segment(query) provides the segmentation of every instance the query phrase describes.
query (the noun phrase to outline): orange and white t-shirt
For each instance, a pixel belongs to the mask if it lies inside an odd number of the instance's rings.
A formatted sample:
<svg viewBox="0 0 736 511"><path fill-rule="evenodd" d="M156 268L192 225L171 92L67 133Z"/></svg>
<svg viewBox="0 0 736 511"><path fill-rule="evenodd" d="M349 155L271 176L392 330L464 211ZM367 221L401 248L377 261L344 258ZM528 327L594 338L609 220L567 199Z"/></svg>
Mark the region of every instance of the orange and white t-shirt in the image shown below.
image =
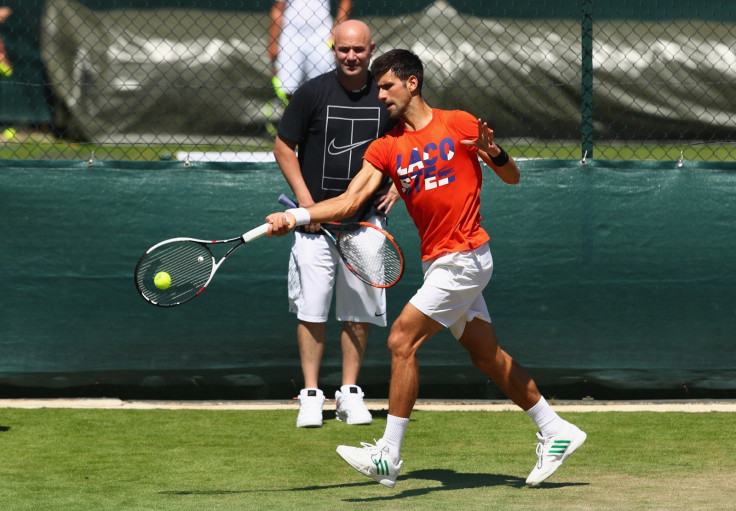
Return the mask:
<svg viewBox="0 0 736 511"><path fill-rule="evenodd" d="M394 181L418 230L421 241L421 256L424 261L432 259L444 254L471 250L487 242L490 236L480 225L480 192L482 184L482 173L475 147L460 144L461 139L475 140L478 135L478 120L467 112L433 109L433 118L427 126L417 131L405 131L403 123L387 134L371 143L363 158Z"/></svg>

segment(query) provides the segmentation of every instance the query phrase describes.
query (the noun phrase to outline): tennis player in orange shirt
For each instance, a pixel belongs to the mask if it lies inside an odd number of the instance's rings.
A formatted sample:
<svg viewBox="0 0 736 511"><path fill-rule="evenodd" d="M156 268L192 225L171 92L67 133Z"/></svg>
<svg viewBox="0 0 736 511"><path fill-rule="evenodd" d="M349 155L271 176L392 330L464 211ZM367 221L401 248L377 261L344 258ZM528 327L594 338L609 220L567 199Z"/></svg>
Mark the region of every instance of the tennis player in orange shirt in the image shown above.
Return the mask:
<svg viewBox="0 0 736 511"><path fill-rule="evenodd" d="M382 176L387 175L394 181L419 232L424 282L394 322L387 342L392 358L387 422L383 437L374 444L362 443L362 447L338 446L337 453L355 469L385 486L394 487L403 462L400 455L410 416L418 396L419 378L417 349L442 328L448 328L468 352L474 365L490 377L509 398L526 412L538 427L537 463L525 482L534 487L550 476L586 439L585 433L556 414L548 404L527 372L500 347L482 293L491 278L493 267L488 234L480 225L481 158L506 184L519 183L520 173L515 161L494 141L494 134L487 124L465 112L433 109L422 99L423 63L411 51L398 49L388 52L374 60L371 70L377 80L379 95L392 117L400 121L396 128L371 144L364 155L364 164L343 195L303 208L296 208L268 215L269 235L285 235L296 226L348 217L380 187Z"/></svg>

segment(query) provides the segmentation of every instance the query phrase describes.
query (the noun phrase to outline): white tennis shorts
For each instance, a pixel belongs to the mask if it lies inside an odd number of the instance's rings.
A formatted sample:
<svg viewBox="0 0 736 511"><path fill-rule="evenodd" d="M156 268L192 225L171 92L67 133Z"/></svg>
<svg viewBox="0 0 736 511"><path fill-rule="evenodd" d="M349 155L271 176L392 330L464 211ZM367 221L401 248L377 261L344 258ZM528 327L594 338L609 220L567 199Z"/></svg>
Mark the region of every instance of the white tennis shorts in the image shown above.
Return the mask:
<svg viewBox="0 0 736 511"><path fill-rule="evenodd" d="M466 323L477 317L490 323L491 319L482 292L490 280L493 272L493 261L489 245L485 244L473 250L443 255L433 260L423 262L424 283L409 302L419 310L444 326L449 328L454 337L458 339L462 336Z"/></svg>
<svg viewBox="0 0 736 511"><path fill-rule="evenodd" d="M362 282L346 268L333 244L324 235L295 232L291 250L288 275L289 312L296 313L299 320L316 323L326 322L328 318L334 290L336 319L341 322L345 321L370 323L380 326L387 326L386 289L376 288ZM379 226L385 228L382 217L375 217L367 220Z"/></svg>

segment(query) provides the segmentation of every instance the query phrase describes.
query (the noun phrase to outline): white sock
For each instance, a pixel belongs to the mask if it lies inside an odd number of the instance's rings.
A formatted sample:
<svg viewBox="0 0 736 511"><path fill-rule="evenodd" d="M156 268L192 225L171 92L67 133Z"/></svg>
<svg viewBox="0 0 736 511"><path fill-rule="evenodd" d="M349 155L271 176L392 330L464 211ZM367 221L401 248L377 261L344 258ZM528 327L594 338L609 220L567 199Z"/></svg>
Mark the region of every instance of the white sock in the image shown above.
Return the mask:
<svg viewBox="0 0 736 511"><path fill-rule="evenodd" d="M533 407L526 411L527 415L534 421L539 428L542 436L545 437L562 433L567 422L558 416L546 401L544 397L542 397Z"/></svg>
<svg viewBox="0 0 736 511"><path fill-rule="evenodd" d="M404 438L409 422L409 418L402 418L388 414L387 417L387 421L384 434L381 440L388 446L390 455L394 463L398 463L400 459L401 450Z"/></svg>

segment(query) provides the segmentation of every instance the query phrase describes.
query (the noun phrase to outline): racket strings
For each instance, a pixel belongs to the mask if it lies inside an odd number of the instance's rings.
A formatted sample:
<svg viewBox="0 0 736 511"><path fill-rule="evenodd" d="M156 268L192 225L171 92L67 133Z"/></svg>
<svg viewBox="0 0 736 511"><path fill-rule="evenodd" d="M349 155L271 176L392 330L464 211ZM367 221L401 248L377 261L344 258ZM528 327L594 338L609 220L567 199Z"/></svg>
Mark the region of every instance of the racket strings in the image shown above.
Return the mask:
<svg viewBox="0 0 736 511"><path fill-rule="evenodd" d="M338 245L347 265L366 282L380 287L392 285L400 278L403 271L403 259L397 246L384 232L378 229L362 226L359 230L347 232L341 232L338 241Z"/></svg>
<svg viewBox="0 0 736 511"><path fill-rule="evenodd" d="M199 291L208 281L212 272L213 262L212 252L205 246L191 241L179 241L162 246L145 255L139 266L136 278L139 288L145 297L154 302L162 305L179 303L196 295ZM158 272L167 272L171 278L171 285L166 289L157 288L153 280Z"/></svg>

